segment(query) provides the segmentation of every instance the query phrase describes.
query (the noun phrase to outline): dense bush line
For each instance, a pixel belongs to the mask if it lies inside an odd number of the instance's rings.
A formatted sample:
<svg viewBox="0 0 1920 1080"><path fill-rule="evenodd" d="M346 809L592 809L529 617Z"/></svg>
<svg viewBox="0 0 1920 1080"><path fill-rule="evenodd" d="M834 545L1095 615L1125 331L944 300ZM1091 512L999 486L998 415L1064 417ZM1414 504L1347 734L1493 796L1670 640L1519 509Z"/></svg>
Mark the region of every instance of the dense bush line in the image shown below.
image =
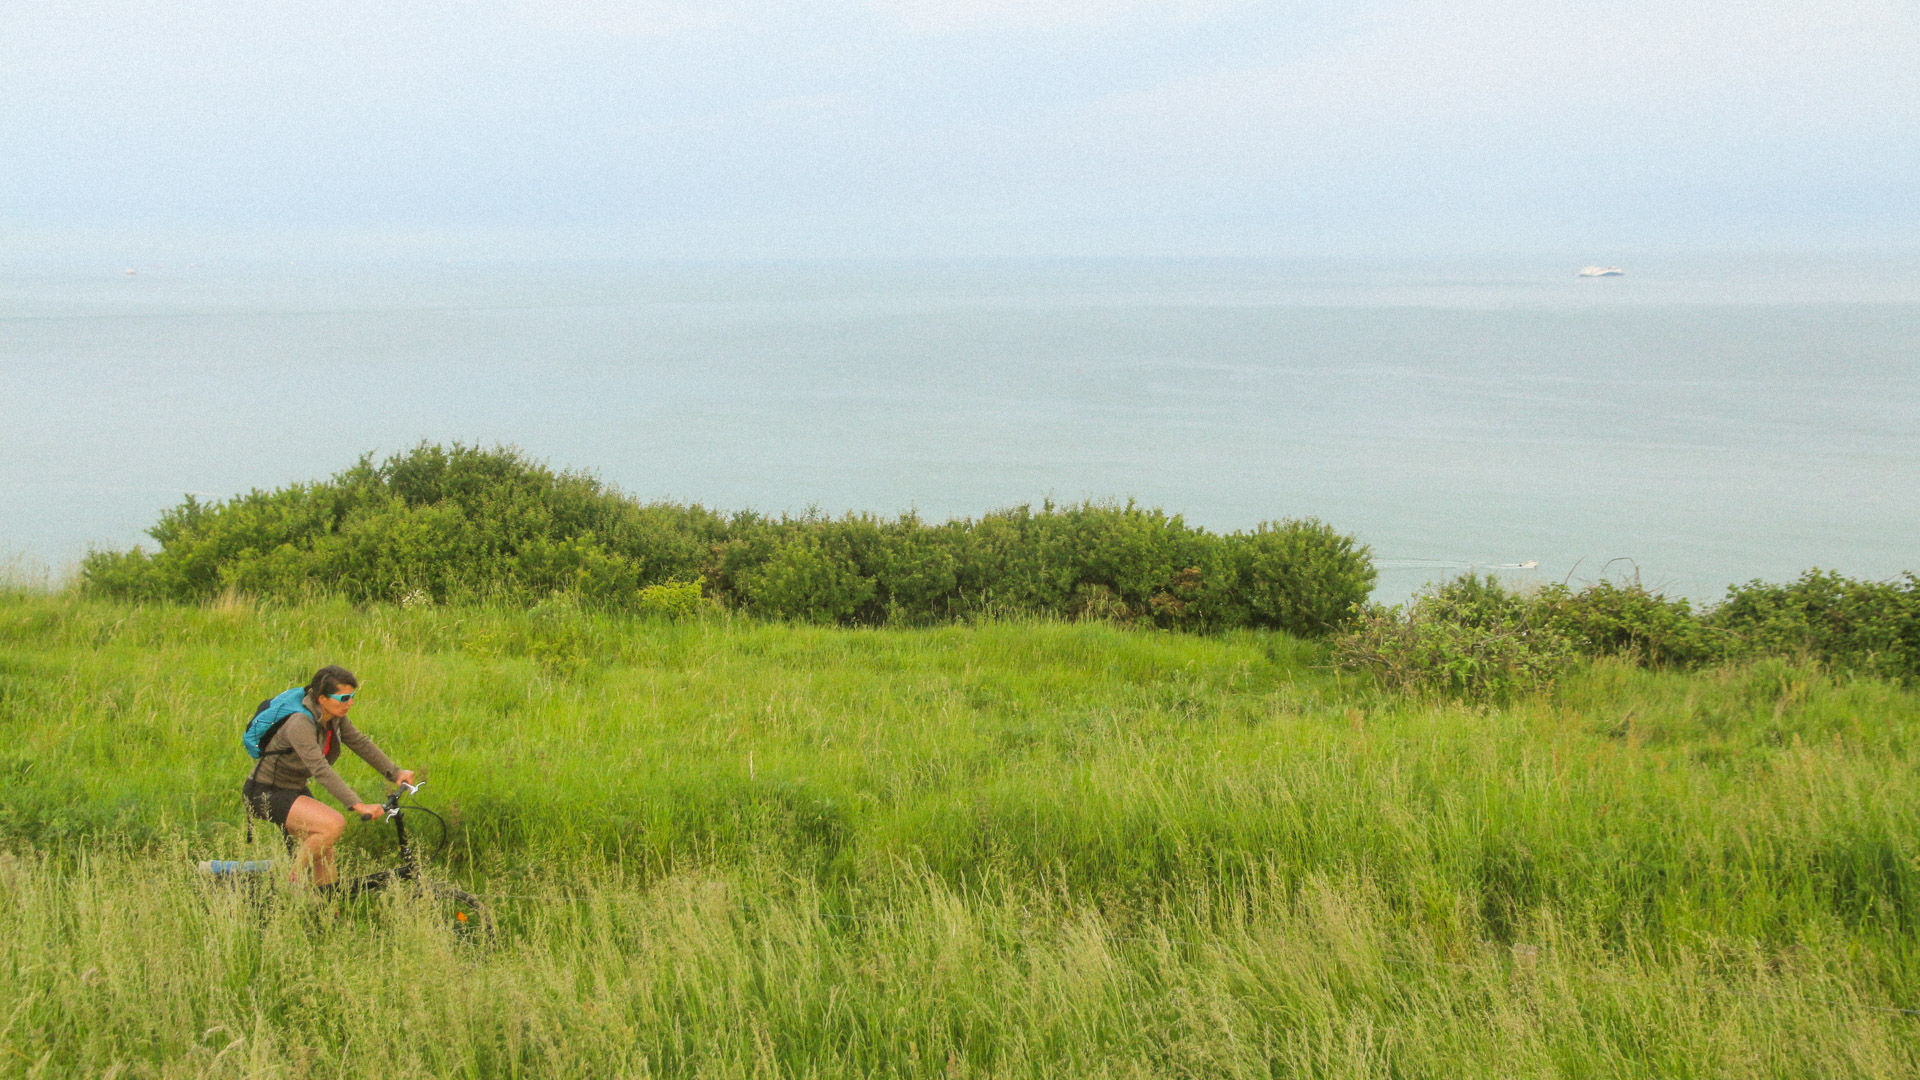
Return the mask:
<svg viewBox="0 0 1920 1080"><path fill-rule="evenodd" d="M763 616L842 625L924 625L995 613L1097 618L1200 630L1263 626L1314 636L1336 630L1367 597L1376 576L1366 547L1316 520L1284 521L1218 536L1156 509L1101 503L1016 508L933 525L915 516L776 517L669 503L641 503L582 473L550 470L513 450L425 444L377 463L370 456L328 480L205 503L189 497L150 530L159 551L94 552L84 563L83 582L94 593L120 598L195 601L230 592L284 600L339 594L357 602L545 601L558 594L608 608L685 611L695 582L707 600Z"/></svg>
<svg viewBox="0 0 1920 1080"><path fill-rule="evenodd" d="M1493 578L1469 574L1430 591L1404 606L1369 605L1337 641L1336 654L1345 667L1370 671L1396 688L1437 690L1479 698L1547 686L1578 656L1618 656L1649 667L1689 668L1763 656L1802 657L1841 672L1906 681L1920 680L1920 578L1909 572L1895 582L1866 582L1815 568L1790 585L1756 581L1731 587L1722 603L1696 612L1685 598L1668 598L1635 582L1597 582L1576 591L1560 584L1529 592L1509 590Z"/></svg>

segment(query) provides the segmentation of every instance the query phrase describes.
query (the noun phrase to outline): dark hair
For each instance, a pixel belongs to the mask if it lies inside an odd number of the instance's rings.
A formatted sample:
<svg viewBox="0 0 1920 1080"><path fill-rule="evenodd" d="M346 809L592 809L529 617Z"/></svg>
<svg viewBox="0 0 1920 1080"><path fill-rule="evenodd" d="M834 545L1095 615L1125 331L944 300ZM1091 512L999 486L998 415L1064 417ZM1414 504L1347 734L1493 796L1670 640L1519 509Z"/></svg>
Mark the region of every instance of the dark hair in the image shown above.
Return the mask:
<svg viewBox="0 0 1920 1080"><path fill-rule="evenodd" d="M327 665L319 669L305 688L307 695L317 698L323 695L334 693L343 685L357 687L359 682L352 672L338 665Z"/></svg>

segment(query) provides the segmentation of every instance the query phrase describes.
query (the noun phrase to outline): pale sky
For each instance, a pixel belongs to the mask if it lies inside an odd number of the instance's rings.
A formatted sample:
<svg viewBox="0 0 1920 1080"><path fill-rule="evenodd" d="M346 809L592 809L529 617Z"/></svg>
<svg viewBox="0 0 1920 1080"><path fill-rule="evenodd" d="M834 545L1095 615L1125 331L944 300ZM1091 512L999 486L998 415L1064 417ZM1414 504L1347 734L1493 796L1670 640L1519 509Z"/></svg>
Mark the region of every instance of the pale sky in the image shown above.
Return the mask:
<svg viewBox="0 0 1920 1080"><path fill-rule="evenodd" d="M458 236L511 246L578 243L662 255L1257 254L1650 247L1857 249L1920 244L1920 7L1910 0L1377 0L1247 3L1230 0L825 0L809 3L546 0L388 2L252 0L0 0L0 234L22 239L130 231L383 237L402 245Z"/></svg>

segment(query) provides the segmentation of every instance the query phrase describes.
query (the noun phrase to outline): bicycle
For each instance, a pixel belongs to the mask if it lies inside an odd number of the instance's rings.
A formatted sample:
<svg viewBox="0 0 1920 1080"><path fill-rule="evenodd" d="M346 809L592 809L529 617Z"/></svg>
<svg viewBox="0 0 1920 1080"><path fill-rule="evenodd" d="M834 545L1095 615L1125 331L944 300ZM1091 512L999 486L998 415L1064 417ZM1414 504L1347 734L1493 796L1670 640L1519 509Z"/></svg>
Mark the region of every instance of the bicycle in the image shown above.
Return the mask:
<svg viewBox="0 0 1920 1080"><path fill-rule="evenodd" d="M414 886L423 897L446 909L449 920L458 931L491 937L493 930L492 917L483 901L475 895L455 886L425 878L422 873L422 863L408 831L407 818L409 814L425 814L439 823L443 844L445 836L445 819L425 807L401 805L402 795L411 796L425 785L399 783L383 803L383 818L395 826L400 860L397 866L337 882L331 888L339 896L358 896L407 884ZM360 814L362 821L372 820L372 814Z"/></svg>
<svg viewBox="0 0 1920 1080"><path fill-rule="evenodd" d="M442 909L456 932L492 938L494 926L490 911L478 896L452 885L428 879L423 875L423 863L406 823L410 814L424 814L439 824L440 846L445 846L446 820L432 810L416 805L402 805L401 798L413 795L425 785L399 783L382 804L383 818L395 826L399 857L398 865L321 887L323 893L339 896L356 897L401 886L413 886L421 896ZM274 864L266 861L202 861L199 868L219 879L243 880L268 872ZM361 821L371 821L374 815L360 814Z"/></svg>

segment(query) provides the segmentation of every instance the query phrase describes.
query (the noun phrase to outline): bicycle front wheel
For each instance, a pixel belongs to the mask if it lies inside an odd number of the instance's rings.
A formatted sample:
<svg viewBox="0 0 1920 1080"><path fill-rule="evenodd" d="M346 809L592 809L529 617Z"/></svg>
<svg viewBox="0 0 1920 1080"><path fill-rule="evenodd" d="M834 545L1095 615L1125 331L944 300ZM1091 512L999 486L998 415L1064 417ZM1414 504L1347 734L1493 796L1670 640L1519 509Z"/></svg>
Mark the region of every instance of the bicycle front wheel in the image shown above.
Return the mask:
<svg viewBox="0 0 1920 1080"><path fill-rule="evenodd" d="M460 938L477 941L492 941L494 934L494 922L489 908L478 896L452 885L429 881L421 883L421 895L432 907L438 920L443 920Z"/></svg>

